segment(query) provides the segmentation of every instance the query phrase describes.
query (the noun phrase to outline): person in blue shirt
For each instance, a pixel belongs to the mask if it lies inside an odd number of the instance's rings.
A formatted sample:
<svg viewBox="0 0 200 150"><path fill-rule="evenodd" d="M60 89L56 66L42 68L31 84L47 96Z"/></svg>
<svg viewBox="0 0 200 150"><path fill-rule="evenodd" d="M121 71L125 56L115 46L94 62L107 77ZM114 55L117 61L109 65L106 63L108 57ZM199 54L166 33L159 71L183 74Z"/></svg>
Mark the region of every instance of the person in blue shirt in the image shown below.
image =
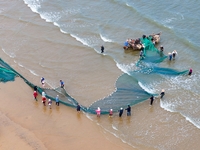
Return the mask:
<svg viewBox="0 0 200 150"><path fill-rule="evenodd" d="M45 78L43 76L41 79L41 83L44 88L45 85Z"/></svg>
<svg viewBox="0 0 200 150"><path fill-rule="evenodd" d="M59 95L57 95L56 98L56 105L59 106Z"/></svg>
<svg viewBox="0 0 200 150"><path fill-rule="evenodd" d="M60 84L61 88L64 88L64 83L61 79L60 81Z"/></svg>

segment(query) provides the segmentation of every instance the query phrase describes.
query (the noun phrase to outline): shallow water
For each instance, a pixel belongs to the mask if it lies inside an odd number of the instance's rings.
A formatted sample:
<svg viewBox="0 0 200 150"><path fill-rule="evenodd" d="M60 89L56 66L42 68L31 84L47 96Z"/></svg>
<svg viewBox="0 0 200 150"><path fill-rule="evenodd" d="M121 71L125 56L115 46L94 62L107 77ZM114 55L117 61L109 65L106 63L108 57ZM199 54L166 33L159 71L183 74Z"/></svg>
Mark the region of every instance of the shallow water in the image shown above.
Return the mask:
<svg viewBox="0 0 200 150"><path fill-rule="evenodd" d="M107 96L115 91L115 83L121 74L126 73L137 79L140 79L140 86L147 91L151 93L159 94L161 89L165 88L166 94L164 101L156 103L159 109L151 111L148 106L149 102L144 102L133 107L133 115L131 119L125 118L121 120L117 117L113 117L112 122L107 122L107 116L102 117L99 124L107 130L131 145L140 149L150 148L161 149L177 149L187 147L184 143L191 137L198 139L200 123L199 118L200 111L199 104L199 65L199 50L200 46L198 40L200 38L197 32L200 29L198 16L199 12L199 1L175 1L171 2L157 1L148 1L144 0L136 2L125 0L121 1L113 0L96 2L88 0L86 1L69 1L71 2L62 1L30 0L18 1L13 0L8 2L1 1L0 17L1 21L0 30L1 37L0 44L3 53L10 57L6 59L12 66L19 68L21 73L28 79L36 84L40 84L40 78L44 76L47 83L53 88L59 87L59 79L64 80L67 92L84 106L88 106L94 102ZM135 64L138 59L138 52L124 51L122 47L124 42L128 38L136 38L140 37L144 34L150 34L162 31L160 44L157 46L163 45L165 54L176 49L178 53L176 60L169 62L167 59L158 65L159 67L172 68L181 71L186 70L192 67L194 71L192 77L184 76L175 76L155 74L142 77L137 77L129 73L135 69ZM100 46L104 44L105 50L104 56L100 54ZM189 140L189 145L192 149L196 149L193 142ZM95 116L89 115L92 120L97 121Z"/></svg>

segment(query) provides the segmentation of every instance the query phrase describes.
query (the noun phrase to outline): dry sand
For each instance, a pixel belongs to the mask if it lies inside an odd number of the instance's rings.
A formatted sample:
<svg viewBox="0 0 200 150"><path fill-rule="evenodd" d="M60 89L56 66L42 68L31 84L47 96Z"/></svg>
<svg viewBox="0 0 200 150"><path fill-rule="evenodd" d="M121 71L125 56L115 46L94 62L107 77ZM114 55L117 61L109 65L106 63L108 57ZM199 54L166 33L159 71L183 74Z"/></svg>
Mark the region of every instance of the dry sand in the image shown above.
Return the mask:
<svg viewBox="0 0 200 150"><path fill-rule="evenodd" d="M107 149L123 150L134 149L109 133L105 132L102 128L87 118L85 114L83 113L78 114L75 109L65 106L61 104L58 108L53 101L52 110L47 106L42 105L40 94L37 101L34 100L33 95L33 91L22 79L18 77L14 82L0 83L0 117L1 121L0 126L0 149L3 150L19 149L22 150L29 150L35 149L42 150L46 149L51 150L58 150L67 149L74 150L78 149L87 150L94 149L98 150Z"/></svg>

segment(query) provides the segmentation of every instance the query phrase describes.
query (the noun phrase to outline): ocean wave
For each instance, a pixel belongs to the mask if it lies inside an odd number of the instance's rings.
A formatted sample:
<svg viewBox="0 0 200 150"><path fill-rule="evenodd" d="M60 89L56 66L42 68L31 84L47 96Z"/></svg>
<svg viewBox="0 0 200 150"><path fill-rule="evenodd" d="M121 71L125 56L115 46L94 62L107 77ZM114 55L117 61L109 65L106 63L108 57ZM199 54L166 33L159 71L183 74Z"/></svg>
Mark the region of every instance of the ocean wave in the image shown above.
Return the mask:
<svg viewBox="0 0 200 150"><path fill-rule="evenodd" d="M173 109L174 107L175 109L176 105L171 104L167 102L164 102L162 99L160 102L160 107L167 111L174 113L176 112L180 114L182 116L188 121L194 125L196 127L200 129L200 119L193 119L192 117L178 111Z"/></svg>
<svg viewBox="0 0 200 150"><path fill-rule="evenodd" d="M60 12L42 12L44 13L40 13L41 18L45 20L47 22L54 22L58 21L61 17L61 16Z"/></svg>
<svg viewBox="0 0 200 150"><path fill-rule="evenodd" d="M39 9L41 8L41 3L39 3L43 0L38 1L40 0L34 0L36 1L32 0L24 0L24 2L33 12L38 13L39 13L38 10Z"/></svg>
<svg viewBox="0 0 200 150"><path fill-rule="evenodd" d="M117 63L116 66L123 72L129 75L131 75L130 72L136 69L136 67L135 63L127 64L121 64Z"/></svg>
<svg viewBox="0 0 200 150"><path fill-rule="evenodd" d="M112 40L107 38L108 37L104 37L104 36L100 34L101 39L105 42L114 42Z"/></svg>
<svg viewBox="0 0 200 150"><path fill-rule="evenodd" d="M79 35L69 34L78 41L82 43L82 44L87 46L90 47L90 46L87 41L86 39L83 39L79 37L77 36Z"/></svg>
<svg viewBox="0 0 200 150"><path fill-rule="evenodd" d="M150 88L147 87L149 86L142 84L142 83L138 81L139 86L145 91L150 94L152 94L156 92L154 89Z"/></svg>

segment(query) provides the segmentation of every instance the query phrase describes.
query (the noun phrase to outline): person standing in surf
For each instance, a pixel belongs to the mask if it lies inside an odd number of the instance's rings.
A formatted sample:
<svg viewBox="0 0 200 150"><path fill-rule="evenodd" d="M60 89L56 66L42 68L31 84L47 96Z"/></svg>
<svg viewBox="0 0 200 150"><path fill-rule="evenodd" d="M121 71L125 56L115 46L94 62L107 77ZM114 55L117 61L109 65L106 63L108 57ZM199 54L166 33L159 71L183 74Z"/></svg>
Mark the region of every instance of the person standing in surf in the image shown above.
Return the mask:
<svg viewBox="0 0 200 150"><path fill-rule="evenodd" d="M97 117L100 117L101 111L100 107L98 107L96 111Z"/></svg>
<svg viewBox="0 0 200 150"><path fill-rule="evenodd" d="M160 94L160 98L162 99L163 98L165 94L165 90L163 88Z"/></svg>
<svg viewBox="0 0 200 150"><path fill-rule="evenodd" d="M45 78L43 76L41 79L41 83L44 88L45 85Z"/></svg>
<svg viewBox="0 0 200 150"><path fill-rule="evenodd" d="M80 106L78 102L76 109L77 107L77 112L80 112L81 107Z"/></svg>
<svg viewBox="0 0 200 150"><path fill-rule="evenodd" d="M56 105L59 106L59 95L57 95L55 99L56 99Z"/></svg>
<svg viewBox="0 0 200 150"><path fill-rule="evenodd" d="M37 98L38 94L36 90L35 90L33 94L36 101L37 101Z"/></svg>
<svg viewBox="0 0 200 150"><path fill-rule="evenodd" d="M190 68L188 75L191 75L192 73L192 69Z"/></svg>
<svg viewBox="0 0 200 150"><path fill-rule="evenodd" d="M123 108L119 108L121 109L117 111L119 111L119 117L121 117L123 113Z"/></svg>
<svg viewBox="0 0 200 150"><path fill-rule="evenodd" d="M64 83L61 79L60 81L60 87L63 88L64 88Z"/></svg>
<svg viewBox="0 0 200 150"><path fill-rule="evenodd" d="M110 109L109 112L109 117L112 117L113 115L113 109Z"/></svg>
<svg viewBox="0 0 200 150"><path fill-rule="evenodd" d="M127 116L131 116L131 108L129 104L128 106L125 110L127 111Z"/></svg>
<svg viewBox="0 0 200 150"><path fill-rule="evenodd" d="M104 46L102 44L101 49L101 53L104 53Z"/></svg>
<svg viewBox="0 0 200 150"><path fill-rule="evenodd" d="M48 104L51 110L52 100L50 98L48 101Z"/></svg>
<svg viewBox="0 0 200 150"><path fill-rule="evenodd" d="M153 94L150 98L150 105L153 105L154 98Z"/></svg>

